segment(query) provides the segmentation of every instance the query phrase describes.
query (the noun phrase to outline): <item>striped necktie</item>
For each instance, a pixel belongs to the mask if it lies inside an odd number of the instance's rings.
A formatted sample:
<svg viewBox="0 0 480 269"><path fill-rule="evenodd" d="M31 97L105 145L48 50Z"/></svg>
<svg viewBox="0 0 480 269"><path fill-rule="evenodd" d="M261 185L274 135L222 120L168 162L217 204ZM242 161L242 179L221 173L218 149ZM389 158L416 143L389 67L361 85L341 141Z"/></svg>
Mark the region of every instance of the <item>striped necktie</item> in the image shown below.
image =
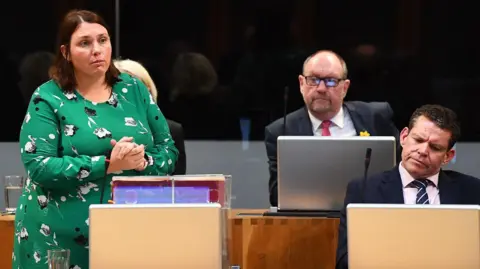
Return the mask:
<svg viewBox="0 0 480 269"><path fill-rule="evenodd" d="M430 204L430 201L428 200L427 187L428 185L432 185L434 183L428 179L416 179L409 184L412 188L413 187L417 188L417 204L421 204L422 205L426 204Z"/></svg>
<svg viewBox="0 0 480 269"><path fill-rule="evenodd" d="M434 183L433 182L427 179L417 179L408 184L412 187L418 188L417 189L416 205L417 204L428 204L430 203L426 189L428 185L432 185Z"/></svg>

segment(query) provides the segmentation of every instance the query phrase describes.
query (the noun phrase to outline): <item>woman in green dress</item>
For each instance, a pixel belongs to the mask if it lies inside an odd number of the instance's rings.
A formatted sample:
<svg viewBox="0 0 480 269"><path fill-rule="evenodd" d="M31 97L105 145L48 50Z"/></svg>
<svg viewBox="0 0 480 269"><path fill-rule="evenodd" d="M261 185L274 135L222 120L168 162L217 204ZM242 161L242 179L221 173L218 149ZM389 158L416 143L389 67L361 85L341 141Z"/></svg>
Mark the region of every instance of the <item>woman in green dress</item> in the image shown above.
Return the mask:
<svg viewBox="0 0 480 269"><path fill-rule="evenodd" d="M71 268L88 269L88 210L90 204L105 203L111 197L110 183L113 175L166 175L174 170L178 154L164 117L143 83L127 74L120 74L111 61L111 43L105 22L97 14L87 11L73 11L67 14L59 30L59 52L51 72L52 80L40 86L33 94L22 127L20 137L21 156L28 175L16 214L15 227L15 243L12 258L13 269L47 268L47 251L57 249L69 249L71 253Z"/></svg>

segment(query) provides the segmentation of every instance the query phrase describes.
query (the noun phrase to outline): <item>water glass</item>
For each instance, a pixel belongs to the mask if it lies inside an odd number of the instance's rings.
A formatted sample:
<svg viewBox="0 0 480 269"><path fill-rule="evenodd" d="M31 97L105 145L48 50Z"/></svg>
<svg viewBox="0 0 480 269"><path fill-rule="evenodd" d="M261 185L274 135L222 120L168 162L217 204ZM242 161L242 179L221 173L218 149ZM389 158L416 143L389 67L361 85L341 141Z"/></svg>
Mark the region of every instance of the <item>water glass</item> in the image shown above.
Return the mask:
<svg viewBox="0 0 480 269"><path fill-rule="evenodd" d="M51 269L69 269L70 265L70 250L66 249L58 249L54 250L48 250L48 268Z"/></svg>
<svg viewBox="0 0 480 269"><path fill-rule="evenodd" d="M24 181L23 177L19 175L8 175L4 177L4 189L5 203L6 211L9 213L14 213L16 210L19 198L21 196L23 187Z"/></svg>

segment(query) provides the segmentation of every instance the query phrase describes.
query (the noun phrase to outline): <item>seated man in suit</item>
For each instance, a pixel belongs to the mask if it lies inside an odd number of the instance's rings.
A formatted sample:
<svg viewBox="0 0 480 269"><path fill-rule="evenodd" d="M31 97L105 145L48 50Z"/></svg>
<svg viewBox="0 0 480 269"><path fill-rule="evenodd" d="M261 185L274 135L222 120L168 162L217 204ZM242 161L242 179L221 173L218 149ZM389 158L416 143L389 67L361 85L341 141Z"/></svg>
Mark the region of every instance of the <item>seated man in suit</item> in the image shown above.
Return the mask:
<svg viewBox="0 0 480 269"><path fill-rule="evenodd" d="M368 134L372 136L394 136L398 140L398 130L391 120L393 113L389 104L376 102L368 103L356 101L348 102L343 102L349 88L350 80L346 78L348 73L345 61L335 52L322 50L315 53L306 59L303 66L303 73L298 77L301 91L306 106L287 115L285 125L284 118L276 120L265 128L265 142L269 165L270 178L269 182L270 202L272 206L277 206L277 138L282 135L297 136L355 136L363 134Z"/></svg>
<svg viewBox="0 0 480 269"><path fill-rule="evenodd" d="M337 269L348 269L346 206L350 203L375 203L400 204L480 204L480 180L476 178L457 172L449 171L444 171L440 168L449 162L455 155L454 145L460 136L460 129L456 114L450 109L437 105L426 105L417 109L410 118L409 126L404 128L400 134L400 141L403 148L401 161L399 165L392 170L368 177L363 191L363 179L352 180L348 185L343 209L341 215L339 230L337 256Z"/></svg>

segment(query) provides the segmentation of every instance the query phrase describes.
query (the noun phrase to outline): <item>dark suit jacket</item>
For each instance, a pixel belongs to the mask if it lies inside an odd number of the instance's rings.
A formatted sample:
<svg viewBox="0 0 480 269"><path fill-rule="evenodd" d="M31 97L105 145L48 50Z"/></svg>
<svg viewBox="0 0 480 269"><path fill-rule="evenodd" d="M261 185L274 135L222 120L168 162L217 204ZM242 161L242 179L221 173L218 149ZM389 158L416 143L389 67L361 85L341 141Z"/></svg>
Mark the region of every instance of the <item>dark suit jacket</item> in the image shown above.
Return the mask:
<svg viewBox="0 0 480 269"><path fill-rule="evenodd" d="M272 206L277 206L277 138L282 135L297 136L313 136L312 125L306 107L304 107L287 115L285 134L284 133L284 119L282 118L275 121L265 128L265 142L268 159L270 176L269 183L270 202ZM397 160L400 160L401 148L399 142L399 132L391 120L393 112L390 106L387 102L373 102L369 103L357 101L344 102L344 110L349 113L358 135L362 131L368 131L371 136L395 136L397 143Z"/></svg>
<svg viewBox="0 0 480 269"><path fill-rule="evenodd" d="M172 173L175 175L182 175L186 174L186 155L185 150L184 135L183 128L181 124L174 121L170 120L167 119L168 127L169 125L170 132L175 143L175 147L177 148L179 152L179 156L175 167L175 171Z"/></svg>
<svg viewBox="0 0 480 269"><path fill-rule="evenodd" d="M362 198L362 179L353 180L348 185L343 209L341 215L339 229L337 253L337 262L336 269L348 269L346 206L350 203L373 203L400 204L404 204L403 192L403 188L398 166L389 171L374 175L368 178L363 201ZM440 196L440 204L467 204L476 205L480 204L480 179L457 172L451 171L441 171L439 175L439 180L438 185Z"/></svg>

